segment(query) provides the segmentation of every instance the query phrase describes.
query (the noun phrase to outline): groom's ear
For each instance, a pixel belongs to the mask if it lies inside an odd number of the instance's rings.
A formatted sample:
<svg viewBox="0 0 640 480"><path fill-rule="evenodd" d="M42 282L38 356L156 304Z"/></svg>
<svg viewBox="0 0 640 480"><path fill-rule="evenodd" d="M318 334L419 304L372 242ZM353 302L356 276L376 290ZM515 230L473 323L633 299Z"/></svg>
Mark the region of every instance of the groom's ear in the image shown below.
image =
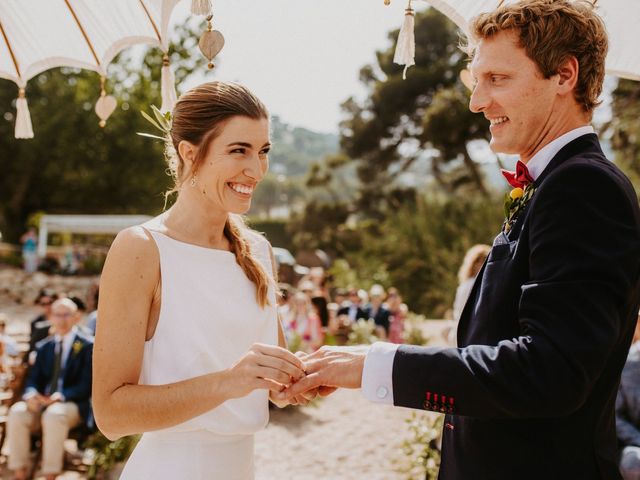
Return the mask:
<svg viewBox="0 0 640 480"><path fill-rule="evenodd" d="M579 62L575 56L569 56L559 67L557 72L558 80L558 94L563 95L572 94L578 81L579 67Z"/></svg>

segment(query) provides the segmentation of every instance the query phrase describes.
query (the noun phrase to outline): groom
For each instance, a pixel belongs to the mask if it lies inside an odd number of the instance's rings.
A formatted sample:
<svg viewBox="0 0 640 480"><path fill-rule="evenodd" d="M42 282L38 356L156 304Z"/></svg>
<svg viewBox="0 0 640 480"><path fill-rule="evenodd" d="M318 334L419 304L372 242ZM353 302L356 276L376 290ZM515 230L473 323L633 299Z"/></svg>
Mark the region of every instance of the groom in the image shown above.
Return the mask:
<svg viewBox="0 0 640 480"><path fill-rule="evenodd" d="M282 393L283 398L318 386L328 392L334 387L360 388L370 401L445 413L440 480L618 479L614 405L621 370L632 338L640 300L640 214L636 194L626 177L605 157L590 122L602 88L607 42L605 27L588 2L562 0L526 0L477 17L471 24L473 45L471 69L475 84L470 103L471 110L483 114L490 123L492 150L521 156L516 174L507 175L514 187L511 216L495 239L487 261L480 272L458 325L458 348L401 346L375 343L366 354L326 347L306 358L308 376Z"/></svg>

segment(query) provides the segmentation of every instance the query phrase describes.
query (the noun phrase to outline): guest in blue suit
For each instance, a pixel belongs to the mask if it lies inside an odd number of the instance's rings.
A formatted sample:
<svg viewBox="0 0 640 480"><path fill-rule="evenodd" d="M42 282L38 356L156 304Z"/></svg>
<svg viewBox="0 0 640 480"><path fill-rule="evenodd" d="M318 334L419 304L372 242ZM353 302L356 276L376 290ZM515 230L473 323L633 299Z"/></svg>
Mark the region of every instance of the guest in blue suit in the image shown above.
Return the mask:
<svg viewBox="0 0 640 480"><path fill-rule="evenodd" d="M55 333L38 344L36 350L37 354L35 363L30 371L22 401L15 404L11 407L8 418L8 438L10 449L8 464L10 469L15 470L15 478L19 480L26 478L29 455L31 432L42 429L43 452L42 457L42 472L47 480L53 479L62 471L64 451L63 445L70 429L79 425L83 422L89 424L92 417L91 413L92 355L93 343L91 339L80 332L76 324L80 317L76 304L67 297L53 302L50 319Z"/></svg>

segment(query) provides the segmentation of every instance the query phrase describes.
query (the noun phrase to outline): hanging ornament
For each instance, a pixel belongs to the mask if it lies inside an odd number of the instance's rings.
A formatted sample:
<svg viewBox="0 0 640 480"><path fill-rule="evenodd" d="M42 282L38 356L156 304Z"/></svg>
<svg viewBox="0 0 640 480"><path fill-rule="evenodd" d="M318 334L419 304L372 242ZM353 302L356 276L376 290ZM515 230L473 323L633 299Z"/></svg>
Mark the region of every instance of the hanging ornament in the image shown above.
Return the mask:
<svg viewBox="0 0 640 480"><path fill-rule="evenodd" d="M405 80L407 71L410 66L415 65L415 35L414 28L415 24L414 11L411 6L411 0L409 0L408 6L405 10L405 16L398 38L395 52L393 62L400 65L405 65L403 72L403 80Z"/></svg>
<svg viewBox="0 0 640 480"><path fill-rule="evenodd" d="M212 61L215 56L220 52L224 45L225 41L222 33L216 30L213 30L212 21L212 16L211 14L207 16L207 31L201 35L198 45L203 55L209 60L208 67L209 69L213 69L215 65Z"/></svg>
<svg viewBox="0 0 640 480"><path fill-rule="evenodd" d="M163 64L161 72L161 95L162 99L161 110L163 113L168 112L172 112L177 100L177 96L175 86L175 79L170 64L170 58L166 52L163 57Z"/></svg>
<svg viewBox="0 0 640 480"><path fill-rule="evenodd" d="M204 16L209 15L212 9L212 5L211 0L192 0L191 5L191 13L195 15L202 15Z"/></svg>
<svg viewBox="0 0 640 480"><path fill-rule="evenodd" d="M33 138L34 134L26 97L25 88L19 88L19 93L16 105L16 111L15 138L20 139L26 139Z"/></svg>
<svg viewBox="0 0 640 480"><path fill-rule="evenodd" d="M384 0L384 5L389 6L391 4L391 0Z"/></svg>
<svg viewBox="0 0 640 480"><path fill-rule="evenodd" d="M100 119L99 123L100 127L105 127L106 121L113 112L117 106L117 102L115 98L110 95L106 95L105 86L105 77L101 75L101 95L96 103L95 107L95 111L97 115Z"/></svg>

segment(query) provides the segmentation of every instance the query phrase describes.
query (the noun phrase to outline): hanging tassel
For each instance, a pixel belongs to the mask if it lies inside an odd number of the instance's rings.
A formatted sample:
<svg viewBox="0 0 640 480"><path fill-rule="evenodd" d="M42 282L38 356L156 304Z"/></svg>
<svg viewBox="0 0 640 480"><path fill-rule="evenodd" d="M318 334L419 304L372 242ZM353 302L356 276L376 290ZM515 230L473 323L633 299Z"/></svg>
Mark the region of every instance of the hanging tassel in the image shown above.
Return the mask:
<svg viewBox="0 0 640 480"><path fill-rule="evenodd" d="M407 71L409 67L415 65L415 35L414 28L415 24L414 11L411 7L411 0L410 0L407 9L405 9L405 17L399 34L395 52L393 62L400 65L405 65L403 73L403 80L405 80Z"/></svg>
<svg viewBox="0 0 640 480"><path fill-rule="evenodd" d="M191 13L195 15L200 15L207 16L211 12L212 6L211 0L192 0L191 7Z"/></svg>
<svg viewBox="0 0 640 480"><path fill-rule="evenodd" d="M175 78L171 69L169 56L166 52L163 57L163 64L161 72L161 93L162 99L161 112L172 112L177 100L177 96L175 86Z"/></svg>
<svg viewBox="0 0 640 480"><path fill-rule="evenodd" d="M24 88L19 88L19 95L16 104L17 111L15 129L15 138L20 139L26 139L33 138L34 136L30 114Z"/></svg>

